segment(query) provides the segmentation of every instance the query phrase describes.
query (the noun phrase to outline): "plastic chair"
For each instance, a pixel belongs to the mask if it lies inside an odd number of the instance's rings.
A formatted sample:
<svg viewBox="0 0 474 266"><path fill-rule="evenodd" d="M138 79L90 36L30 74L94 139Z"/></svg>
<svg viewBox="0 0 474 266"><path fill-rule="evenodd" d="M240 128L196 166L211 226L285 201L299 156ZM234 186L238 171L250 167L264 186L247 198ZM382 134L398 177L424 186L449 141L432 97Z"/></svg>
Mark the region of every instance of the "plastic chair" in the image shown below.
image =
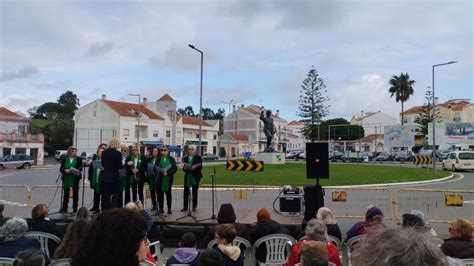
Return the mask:
<svg viewBox="0 0 474 266"><path fill-rule="evenodd" d="M48 233L37 231L30 231L25 234L25 236L30 237L37 239L40 243L41 247L41 250L49 257L53 257L50 254L49 250L48 245L49 240L54 241L58 246L61 241L57 236Z"/></svg>
<svg viewBox="0 0 474 266"><path fill-rule="evenodd" d="M14 259L10 258L2 257L0 257L0 266L11 266L13 265Z"/></svg>
<svg viewBox="0 0 474 266"><path fill-rule="evenodd" d="M252 247L252 259L256 259L256 250L261 244L265 243L267 252L265 262L257 262L261 265L271 265L273 264L280 265L284 264L288 257L291 251L291 247L296 243L296 240L291 236L284 234L272 234L261 238L256 241Z"/></svg>
<svg viewBox="0 0 474 266"><path fill-rule="evenodd" d="M354 237L348 240L346 243L349 248L349 250L351 250L352 251L355 246L360 242L365 240L366 238L366 236L364 235L361 235Z"/></svg>
<svg viewBox="0 0 474 266"><path fill-rule="evenodd" d="M67 258L63 259L54 260L48 265L53 266L70 266L71 260Z"/></svg>
<svg viewBox="0 0 474 266"><path fill-rule="evenodd" d="M235 237L232 243L233 246L238 246L240 249L244 251L245 261L244 265L251 265L252 258L251 249L252 251L252 246L250 242L246 239L241 237ZM216 240L214 239L208 243L207 248L208 249L212 249L216 244Z"/></svg>
<svg viewBox="0 0 474 266"><path fill-rule="evenodd" d="M465 266L474 266L474 259L462 259L462 261L464 265Z"/></svg>
<svg viewBox="0 0 474 266"><path fill-rule="evenodd" d="M159 240L151 243L150 244L150 251L157 264L158 265L160 266L165 264L166 262L163 257L163 255L161 251L160 241Z"/></svg>

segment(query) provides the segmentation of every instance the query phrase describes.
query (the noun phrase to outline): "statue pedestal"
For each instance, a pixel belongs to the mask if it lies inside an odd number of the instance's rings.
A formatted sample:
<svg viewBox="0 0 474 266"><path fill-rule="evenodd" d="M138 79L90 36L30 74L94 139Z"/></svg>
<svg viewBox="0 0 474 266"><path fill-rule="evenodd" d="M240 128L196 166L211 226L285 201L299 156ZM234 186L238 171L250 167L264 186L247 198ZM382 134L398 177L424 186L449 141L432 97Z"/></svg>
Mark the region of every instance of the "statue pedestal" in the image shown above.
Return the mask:
<svg viewBox="0 0 474 266"><path fill-rule="evenodd" d="M255 156L255 160L258 161L263 161L265 165L266 164L285 164L285 155L284 153L276 152L260 152Z"/></svg>

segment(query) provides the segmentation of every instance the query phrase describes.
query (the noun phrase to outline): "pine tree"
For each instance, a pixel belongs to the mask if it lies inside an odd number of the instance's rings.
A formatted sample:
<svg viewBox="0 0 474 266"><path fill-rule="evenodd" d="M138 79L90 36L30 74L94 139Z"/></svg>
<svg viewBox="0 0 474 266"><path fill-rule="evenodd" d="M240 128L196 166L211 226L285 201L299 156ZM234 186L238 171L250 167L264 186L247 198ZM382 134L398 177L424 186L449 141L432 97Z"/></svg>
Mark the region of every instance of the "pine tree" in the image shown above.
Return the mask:
<svg viewBox="0 0 474 266"><path fill-rule="evenodd" d="M415 119L414 122L420 125L421 131L424 135L428 135L428 126L433 120L433 107L432 103L433 97L432 92L431 90L427 90L425 94L425 99L426 101L423 106L420 113L418 115ZM440 112L440 111L437 107L435 110L435 116L437 121L441 119Z"/></svg>
<svg viewBox="0 0 474 266"><path fill-rule="evenodd" d="M323 118L329 115L329 111L330 105L326 105L329 99L325 94L327 93L325 82L319 75L316 69L312 66L308 73L306 78L303 81L301 87L299 101L299 110L296 114L303 118L299 120L305 124L302 133L306 138L314 142L316 139L320 140L319 127Z"/></svg>

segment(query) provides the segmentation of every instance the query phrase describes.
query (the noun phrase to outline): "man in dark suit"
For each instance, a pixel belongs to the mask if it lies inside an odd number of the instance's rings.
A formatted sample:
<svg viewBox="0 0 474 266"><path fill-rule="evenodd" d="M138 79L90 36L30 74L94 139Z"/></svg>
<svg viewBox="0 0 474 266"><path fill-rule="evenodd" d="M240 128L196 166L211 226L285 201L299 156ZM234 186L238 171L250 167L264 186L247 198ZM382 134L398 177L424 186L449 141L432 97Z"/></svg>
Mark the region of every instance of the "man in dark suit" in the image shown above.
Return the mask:
<svg viewBox="0 0 474 266"><path fill-rule="evenodd" d="M157 186L156 186L158 198L158 203L159 207L158 211L159 215L164 213L164 194L166 194L166 197L168 209L168 214L172 214L171 208L172 202L172 194L171 190L174 176L177 170L176 162L174 158L169 155L169 151L167 147L163 147L160 151L161 151L161 155L155 164L155 176L157 176Z"/></svg>
<svg viewBox="0 0 474 266"><path fill-rule="evenodd" d="M184 189L184 206L181 211L188 211L188 204L190 189L191 187L192 193L192 207L194 212L197 208L198 198L198 194L199 184L202 177L202 157L196 154L196 148L193 144L188 147L188 155L183 158L183 171L185 172Z"/></svg>
<svg viewBox="0 0 474 266"><path fill-rule="evenodd" d="M102 162L103 170L101 178L102 194L102 211L106 210L113 207L118 207L119 190L119 182L120 178L119 174L119 170L122 166L122 157L121 152L117 151L120 147L120 142L114 138L109 141L109 146L102 154Z"/></svg>
<svg viewBox="0 0 474 266"><path fill-rule="evenodd" d="M83 177L81 176L82 166L82 158L77 156L77 150L74 146L69 147L67 154L69 155L62 159L60 167L60 171L62 174L63 190L63 199L61 211L59 212L66 213L68 208L69 198L70 189L72 188L73 192L73 212L77 212L79 195L79 180Z"/></svg>

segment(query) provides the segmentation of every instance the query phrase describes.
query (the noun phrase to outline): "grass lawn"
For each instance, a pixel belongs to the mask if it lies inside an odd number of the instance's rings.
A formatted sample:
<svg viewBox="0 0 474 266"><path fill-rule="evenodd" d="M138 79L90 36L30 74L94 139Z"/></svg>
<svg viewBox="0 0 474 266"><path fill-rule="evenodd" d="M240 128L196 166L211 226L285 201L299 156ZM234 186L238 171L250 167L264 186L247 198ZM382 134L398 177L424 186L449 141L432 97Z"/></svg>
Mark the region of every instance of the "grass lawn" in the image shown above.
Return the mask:
<svg viewBox="0 0 474 266"><path fill-rule="evenodd" d="M441 178L449 175L451 173L444 171L437 171L434 176L431 170L425 169L418 169L410 167L385 166L358 164L330 164L330 179L326 180L321 180L320 184L324 186L345 185L353 185L383 183L388 183L417 181ZM284 165L265 165L264 172L240 172L228 171L225 167L225 165L209 166L204 165L202 184L206 185L210 184L210 176L214 166L216 170L216 185L272 185L277 186L288 185L300 185L315 184L315 180L306 179L306 164L302 163L288 163ZM178 171L174 180L174 184L179 185L183 184L184 175L182 171Z"/></svg>

